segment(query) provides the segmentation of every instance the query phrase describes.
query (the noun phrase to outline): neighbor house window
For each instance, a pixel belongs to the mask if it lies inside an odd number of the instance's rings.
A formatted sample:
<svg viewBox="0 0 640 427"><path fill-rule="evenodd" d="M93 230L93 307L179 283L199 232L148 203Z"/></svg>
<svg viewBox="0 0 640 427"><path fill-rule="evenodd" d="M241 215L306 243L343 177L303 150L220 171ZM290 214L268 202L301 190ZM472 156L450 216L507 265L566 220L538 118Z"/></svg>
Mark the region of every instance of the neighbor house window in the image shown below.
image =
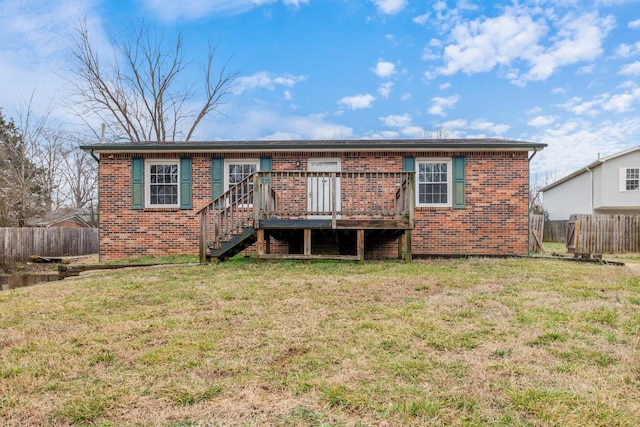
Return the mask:
<svg viewBox="0 0 640 427"><path fill-rule="evenodd" d="M640 190L640 168L627 168L625 172L625 191L636 191Z"/></svg>
<svg viewBox="0 0 640 427"><path fill-rule="evenodd" d="M451 191L452 163L450 159L417 159L416 166L417 164L417 206L451 206Z"/></svg>
<svg viewBox="0 0 640 427"><path fill-rule="evenodd" d="M250 176L258 170L258 160L251 160L235 161L231 160L226 162L225 172L226 170L225 181L225 190L229 190L240 183L246 178ZM239 203L245 205L250 205L253 203L253 199L251 195L253 188L253 181L250 180L240 187L236 191L232 192L230 203L237 203L239 198Z"/></svg>
<svg viewBox="0 0 640 427"><path fill-rule="evenodd" d="M145 205L151 207L180 207L179 199L180 184L179 179L179 160L149 160L145 162Z"/></svg>

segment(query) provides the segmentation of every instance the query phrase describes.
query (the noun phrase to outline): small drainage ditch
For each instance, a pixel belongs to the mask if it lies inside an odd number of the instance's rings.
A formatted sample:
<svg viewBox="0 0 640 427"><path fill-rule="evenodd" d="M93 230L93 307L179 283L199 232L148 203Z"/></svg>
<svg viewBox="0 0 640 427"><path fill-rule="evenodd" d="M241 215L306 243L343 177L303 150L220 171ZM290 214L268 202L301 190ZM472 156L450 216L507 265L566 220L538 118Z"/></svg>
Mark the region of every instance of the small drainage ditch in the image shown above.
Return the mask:
<svg viewBox="0 0 640 427"><path fill-rule="evenodd" d="M41 283L61 280L60 274L56 272L51 272L49 273L39 273L17 274L0 274L0 291L8 290L35 285Z"/></svg>

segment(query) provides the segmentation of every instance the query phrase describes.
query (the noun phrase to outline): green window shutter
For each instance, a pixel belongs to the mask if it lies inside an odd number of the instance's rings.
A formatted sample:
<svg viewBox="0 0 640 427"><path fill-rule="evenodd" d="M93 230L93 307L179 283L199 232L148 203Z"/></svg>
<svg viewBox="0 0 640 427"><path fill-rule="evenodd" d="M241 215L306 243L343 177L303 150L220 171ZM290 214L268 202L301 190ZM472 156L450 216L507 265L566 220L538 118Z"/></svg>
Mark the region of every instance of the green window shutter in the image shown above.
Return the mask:
<svg viewBox="0 0 640 427"><path fill-rule="evenodd" d="M180 209L192 209L192 158L180 158L180 175L179 179L180 185Z"/></svg>
<svg viewBox="0 0 640 427"><path fill-rule="evenodd" d="M415 157L411 156L404 156L403 161L403 171L408 172L415 172L416 168L415 167Z"/></svg>
<svg viewBox="0 0 640 427"><path fill-rule="evenodd" d="M214 200L224 193L224 158L212 158L211 169L211 178L212 200Z"/></svg>
<svg viewBox="0 0 640 427"><path fill-rule="evenodd" d="M144 209L144 162L142 158L131 158L131 178L132 200L132 209Z"/></svg>
<svg viewBox="0 0 640 427"><path fill-rule="evenodd" d="M268 172L272 171L272 158L270 157L260 157L259 162L259 171L262 172ZM261 183L268 183L270 182L270 178L268 177L261 177L260 180Z"/></svg>
<svg viewBox="0 0 640 427"><path fill-rule="evenodd" d="M272 171L272 157L262 157L260 158L259 169L261 171L265 171L269 172Z"/></svg>
<svg viewBox="0 0 640 427"><path fill-rule="evenodd" d="M453 157L453 209L459 209L464 208L466 204L465 201L465 157Z"/></svg>

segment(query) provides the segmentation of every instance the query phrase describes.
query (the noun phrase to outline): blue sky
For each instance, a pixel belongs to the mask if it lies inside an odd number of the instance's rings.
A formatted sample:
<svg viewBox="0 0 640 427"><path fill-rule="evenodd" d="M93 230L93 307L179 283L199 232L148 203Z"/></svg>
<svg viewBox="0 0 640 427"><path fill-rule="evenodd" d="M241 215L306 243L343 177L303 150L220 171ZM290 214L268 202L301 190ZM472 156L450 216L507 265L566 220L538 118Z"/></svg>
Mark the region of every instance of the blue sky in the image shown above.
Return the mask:
<svg viewBox="0 0 640 427"><path fill-rule="evenodd" d="M142 17L170 37L181 31L188 53L198 62L210 43L216 47L220 62L230 58L230 66L240 72L233 92L225 101L222 112L202 125L195 139L285 139L430 138L440 129L451 138L496 137L548 143L549 147L535 156L530 168L535 179L557 178L604 156L640 145L640 2L628 0L576 1L566 0L511 1L303 0L141 0L137 1L61 0L0 0L0 103L5 115L15 117L16 108L34 92L41 109L51 101L56 118L71 123L78 121L65 108L68 31L82 14L86 16L100 51L109 52L109 40L131 21Z"/></svg>

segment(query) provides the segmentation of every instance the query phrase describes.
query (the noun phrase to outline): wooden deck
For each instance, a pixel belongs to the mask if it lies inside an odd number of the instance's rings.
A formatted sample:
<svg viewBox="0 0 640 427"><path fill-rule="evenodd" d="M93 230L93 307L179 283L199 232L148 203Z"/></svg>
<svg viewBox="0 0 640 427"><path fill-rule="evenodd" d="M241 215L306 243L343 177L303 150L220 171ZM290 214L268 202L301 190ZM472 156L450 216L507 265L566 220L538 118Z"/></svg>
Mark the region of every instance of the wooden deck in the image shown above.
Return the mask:
<svg viewBox="0 0 640 427"><path fill-rule="evenodd" d="M294 259L343 259L364 261L365 233L384 232L401 242L404 235L405 247L399 247L399 252L408 262L411 258L411 231L414 226L414 181L412 172L333 172L277 171L273 172L258 172L239 183L199 211L200 219L200 253L201 263L213 258L224 259L237 253L251 244L257 243L258 260L275 258ZM341 230L354 231L356 253L347 255L340 254L312 253L312 230ZM296 235L293 230L302 230L304 250L299 253L269 253L269 235L285 241Z"/></svg>

